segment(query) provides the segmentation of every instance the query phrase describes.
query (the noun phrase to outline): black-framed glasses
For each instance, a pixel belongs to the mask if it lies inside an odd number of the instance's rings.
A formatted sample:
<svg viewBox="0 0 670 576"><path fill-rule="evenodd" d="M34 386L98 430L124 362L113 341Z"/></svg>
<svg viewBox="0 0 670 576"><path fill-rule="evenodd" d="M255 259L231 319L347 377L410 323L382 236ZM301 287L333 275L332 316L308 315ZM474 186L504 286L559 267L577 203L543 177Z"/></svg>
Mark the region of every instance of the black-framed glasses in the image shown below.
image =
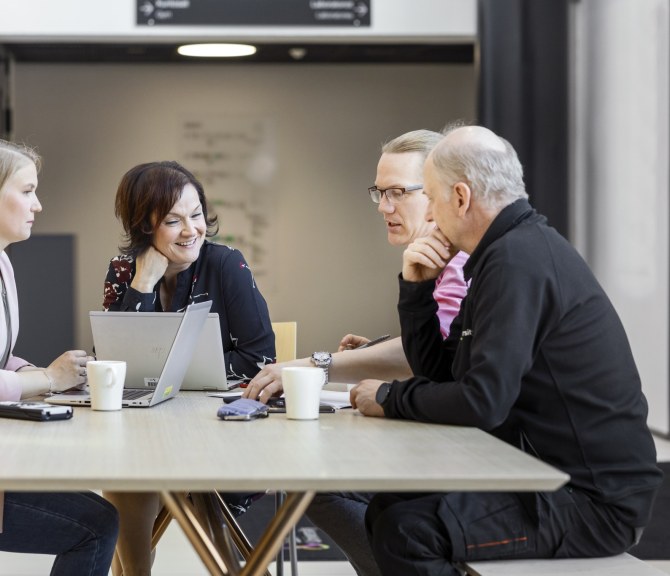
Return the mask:
<svg viewBox="0 0 670 576"><path fill-rule="evenodd" d="M401 202L405 194L422 189L424 185L411 185L413 186L401 187L392 187L384 189L379 188L376 186L369 187L368 190L371 200L376 204L380 203L382 198L382 194L386 196L387 200L392 203L396 203Z"/></svg>

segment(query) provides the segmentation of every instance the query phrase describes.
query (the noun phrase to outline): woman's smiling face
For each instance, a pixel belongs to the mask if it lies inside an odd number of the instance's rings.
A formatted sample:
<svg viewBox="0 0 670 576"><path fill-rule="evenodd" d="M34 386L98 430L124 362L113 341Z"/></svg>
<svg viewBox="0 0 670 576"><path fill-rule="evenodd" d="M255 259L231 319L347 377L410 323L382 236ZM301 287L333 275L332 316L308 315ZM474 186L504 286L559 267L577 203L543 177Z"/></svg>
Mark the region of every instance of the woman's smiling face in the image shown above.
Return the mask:
<svg viewBox="0 0 670 576"><path fill-rule="evenodd" d="M169 212L158 225L154 234L153 246L170 261L170 270L181 271L187 269L198 257L206 235L206 224L202 208L197 191L190 183L183 188L180 198L172 207Z"/></svg>

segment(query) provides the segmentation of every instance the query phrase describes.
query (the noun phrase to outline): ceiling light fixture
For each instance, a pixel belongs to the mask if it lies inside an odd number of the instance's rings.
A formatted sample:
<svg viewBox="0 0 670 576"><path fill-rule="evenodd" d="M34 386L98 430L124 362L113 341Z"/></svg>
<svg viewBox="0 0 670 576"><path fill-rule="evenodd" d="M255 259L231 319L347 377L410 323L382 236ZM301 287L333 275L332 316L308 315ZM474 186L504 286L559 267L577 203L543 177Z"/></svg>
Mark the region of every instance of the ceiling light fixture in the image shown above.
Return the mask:
<svg viewBox="0 0 670 576"><path fill-rule="evenodd" d="M233 57L248 56L253 54L257 51L254 46L242 44L216 43L210 43L208 44L193 44L180 46L177 50L180 55L195 57Z"/></svg>
<svg viewBox="0 0 670 576"><path fill-rule="evenodd" d="M289 55L295 60L301 60L306 56L307 52L308 51L304 48L300 47L293 47L295 48L290 48L288 51Z"/></svg>

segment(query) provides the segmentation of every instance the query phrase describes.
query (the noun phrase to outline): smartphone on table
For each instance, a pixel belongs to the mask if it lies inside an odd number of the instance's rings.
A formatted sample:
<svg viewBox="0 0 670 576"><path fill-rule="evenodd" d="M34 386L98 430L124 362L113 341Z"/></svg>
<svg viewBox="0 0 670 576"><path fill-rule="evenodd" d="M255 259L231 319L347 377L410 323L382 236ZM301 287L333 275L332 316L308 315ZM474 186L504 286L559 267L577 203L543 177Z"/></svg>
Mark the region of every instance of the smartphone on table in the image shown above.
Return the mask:
<svg viewBox="0 0 670 576"><path fill-rule="evenodd" d="M0 417L38 421L63 420L72 418L73 410L71 406L57 406L41 402L4 401L0 403Z"/></svg>
<svg viewBox="0 0 670 576"><path fill-rule="evenodd" d="M286 406L284 397L271 397L268 401L267 405L269 406L268 413L286 413ZM319 406L319 413L334 413L336 410L332 405L321 403Z"/></svg>

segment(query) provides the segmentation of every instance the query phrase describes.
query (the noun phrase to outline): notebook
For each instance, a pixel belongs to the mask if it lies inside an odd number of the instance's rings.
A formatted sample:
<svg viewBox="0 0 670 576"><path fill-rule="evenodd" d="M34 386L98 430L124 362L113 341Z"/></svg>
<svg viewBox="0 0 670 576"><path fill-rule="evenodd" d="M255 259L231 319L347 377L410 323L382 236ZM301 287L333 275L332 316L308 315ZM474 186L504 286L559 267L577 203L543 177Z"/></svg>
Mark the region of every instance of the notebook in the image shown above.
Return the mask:
<svg viewBox="0 0 670 576"><path fill-rule="evenodd" d="M146 375L160 373L172 341L181 321L183 313L171 312L111 312L93 311L89 313L96 357L99 360L125 360L127 364L126 382L142 381ZM196 390L221 391L240 383L227 382L219 318L218 314L210 312L197 342L195 351L182 384L182 390ZM128 339L132 339L132 346L128 346Z"/></svg>
<svg viewBox="0 0 670 576"><path fill-rule="evenodd" d="M189 305L174 332L166 337L170 341L165 358L158 372L144 372L142 377L126 375L124 390L123 407L151 407L174 397L179 391L211 306L211 301ZM52 404L90 406L90 394L78 391L49 396L46 401ZM127 360L135 351L136 341L146 341L146 335L141 326L136 332L126 332L124 341L126 348L126 357L117 357L116 360ZM161 340L148 349L148 354L160 357L164 346ZM125 313L128 320L137 313ZM137 328L137 324L128 322L128 327Z"/></svg>

